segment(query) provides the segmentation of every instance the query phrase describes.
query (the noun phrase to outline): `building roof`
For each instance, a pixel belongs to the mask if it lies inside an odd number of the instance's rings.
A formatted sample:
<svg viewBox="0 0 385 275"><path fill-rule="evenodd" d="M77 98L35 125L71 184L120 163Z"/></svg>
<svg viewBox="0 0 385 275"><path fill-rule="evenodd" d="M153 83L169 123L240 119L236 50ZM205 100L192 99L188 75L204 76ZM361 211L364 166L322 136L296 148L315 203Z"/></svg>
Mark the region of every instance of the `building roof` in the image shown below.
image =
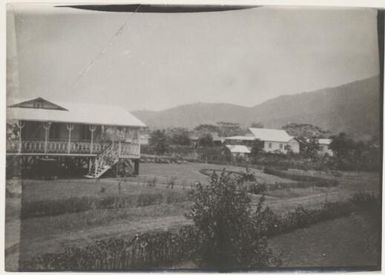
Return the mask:
<svg viewBox="0 0 385 275"><path fill-rule="evenodd" d="M251 152L248 147L247 147L243 145L226 145L226 146L230 151L232 153L249 153Z"/></svg>
<svg viewBox="0 0 385 275"><path fill-rule="evenodd" d="M132 114L121 107L109 105L91 104L56 101L38 97L27 100L12 100L12 104L7 107L7 119L12 120L39 121L64 122L71 123L93 124L100 125L122 126L141 127L145 127L146 125ZM59 107L58 109L50 109L34 108L20 107L20 103L32 102L38 100L42 100L50 104L53 104Z"/></svg>
<svg viewBox="0 0 385 275"><path fill-rule="evenodd" d="M330 139L318 139L318 143L322 145L328 145L333 141Z"/></svg>
<svg viewBox="0 0 385 275"><path fill-rule="evenodd" d="M225 140L244 140L248 141L249 140L251 141L257 139L253 136L232 136L230 137L226 137Z"/></svg>
<svg viewBox="0 0 385 275"><path fill-rule="evenodd" d="M249 131L253 134L255 138L264 141L270 141L283 142L287 142L293 139L295 137L289 136L285 130L276 129L256 128L249 128Z"/></svg>

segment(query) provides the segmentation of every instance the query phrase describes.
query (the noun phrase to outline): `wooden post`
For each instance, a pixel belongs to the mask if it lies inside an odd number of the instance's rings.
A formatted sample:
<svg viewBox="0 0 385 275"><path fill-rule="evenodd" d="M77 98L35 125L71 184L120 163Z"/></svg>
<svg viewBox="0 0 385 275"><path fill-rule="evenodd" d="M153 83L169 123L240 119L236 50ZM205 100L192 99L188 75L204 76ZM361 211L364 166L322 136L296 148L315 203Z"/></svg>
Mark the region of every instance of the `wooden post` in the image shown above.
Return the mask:
<svg viewBox="0 0 385 275"><path fill-rule="evenodd" d="M19 144L18 153L20 154L22 150L22 128L24 127L24 123L23 125L22 121L17 121L17 124L16 122L18 129L19 127Z"/></svg>
<svg viewBox="0 0 385 275"><path fill-rule="evenodd" d="M89 128L91 132L91 139L90 150L90 154L94 153L93 152L93 136L97 126L96 125L93 125L89 126Z"/></svg>
<svg viewBox="0 0 385 275"><path fill-rule="evenodd" d="M47 152L48 141L49 135L49 131L51 124L51 122L45 122L43 126L45 130L45 136L44 151L45 155Z"/></svg>
<svg viewBox="0 0 385 275"><path fill-rule="evenodd" d="M88 174L92 173L91 172L92 162L92 158L90 157L88 161Z"/></svg>
<svg viewBox="0 0 385 275"><path fill-rule="evenodd" d="M134 174L137 175L139 174L139 159L135 159L137 160L134 160Z"/></svg>
<svg viewBox="0 0 385 275"><path fill-rule="evenodd" d="M67 151L68 149L68 154L70 154L71 148L71 133L74 127L73 124L69 123L68 125L67 123L67 127L66 125L68 131L69 131L68 142Z"/></svg>

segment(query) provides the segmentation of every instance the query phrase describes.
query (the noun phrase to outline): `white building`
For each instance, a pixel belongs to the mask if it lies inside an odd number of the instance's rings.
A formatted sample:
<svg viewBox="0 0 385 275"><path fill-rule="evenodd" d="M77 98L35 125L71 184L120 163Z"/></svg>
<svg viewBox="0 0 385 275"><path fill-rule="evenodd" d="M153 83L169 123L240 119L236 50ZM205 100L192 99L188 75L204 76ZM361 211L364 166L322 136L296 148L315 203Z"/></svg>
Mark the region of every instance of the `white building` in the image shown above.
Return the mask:
<svg viewBox="0 0 385 275"><path fill-rule="evenodd" d="M322 155L326 155L333 156L333 152L329 147L332 141L331 139L318 139L319 147L319 154Z"/></svg>
<svg viewBox="0 0 385 275"><path fill-rule="evenodd" d="M258 128L249 128L249 132L244 136L237 136L225 138L227 142L234 143L239 143L245 145L251 146L252 142L259 140L263 142L263 150L266 152L282 153L285 154L290 151L294 153L300 153L299 142L295 138L287 134L285 130L274 129Z"/></svg>

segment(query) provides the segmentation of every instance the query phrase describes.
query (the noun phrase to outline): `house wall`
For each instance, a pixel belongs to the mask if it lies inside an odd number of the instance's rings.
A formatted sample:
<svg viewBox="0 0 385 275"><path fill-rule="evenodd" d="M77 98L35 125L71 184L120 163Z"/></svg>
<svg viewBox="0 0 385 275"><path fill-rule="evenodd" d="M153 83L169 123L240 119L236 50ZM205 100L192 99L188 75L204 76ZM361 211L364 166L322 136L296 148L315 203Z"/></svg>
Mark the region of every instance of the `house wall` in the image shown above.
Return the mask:
<svg viewBox="0 0 385 275"><path fill-rule="evenodd" d="M264 141L264 151L266 152L270 152L279 151L283 153L286 153L285 146L287 143L271 141Z"/></svg>
<svg viewBox="0 0 385 275"><path fill-rule="evenodd" d="M292 140L288 142L284 142L268 141L264 141L264 151L267 152L274 152L278 151L285 154L288 153L287 146L289 145L293 153L299 153L299 143L293 139L294 140Z"/></svg>
<svg viewBox="0 0 385 275"><path fill-rule="evenodd" d="M296 154L300 153L300 146L299 142L294 139L293 139L289 141L288 144L289 145L291 150L294 153L298 153Z"/></svg>

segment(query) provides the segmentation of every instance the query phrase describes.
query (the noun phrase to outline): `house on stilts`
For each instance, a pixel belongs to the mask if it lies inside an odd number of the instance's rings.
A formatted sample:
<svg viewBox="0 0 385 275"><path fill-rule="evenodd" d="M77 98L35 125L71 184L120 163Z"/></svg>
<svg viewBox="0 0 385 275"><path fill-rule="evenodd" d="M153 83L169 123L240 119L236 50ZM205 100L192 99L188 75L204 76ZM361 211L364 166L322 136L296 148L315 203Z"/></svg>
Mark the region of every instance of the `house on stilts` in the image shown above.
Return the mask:
<svg viewBox="0 0 385 275"><path fill-rule="evenodd" d="M34 99L24 100L15 100L7 106L7 143L6 147L7 161L7 169L13 167L23 174L33 174L39 163L54 163L54 167L61 167L67 171L73 170L82 171L87 178L98 178L109 171L124 171L124 174L138 174L139 170L140 151L139 132L146 125L130 113L122 108L114 106L53 101L39 97ZM42 168L49 169L48 165Z"/></svg>

